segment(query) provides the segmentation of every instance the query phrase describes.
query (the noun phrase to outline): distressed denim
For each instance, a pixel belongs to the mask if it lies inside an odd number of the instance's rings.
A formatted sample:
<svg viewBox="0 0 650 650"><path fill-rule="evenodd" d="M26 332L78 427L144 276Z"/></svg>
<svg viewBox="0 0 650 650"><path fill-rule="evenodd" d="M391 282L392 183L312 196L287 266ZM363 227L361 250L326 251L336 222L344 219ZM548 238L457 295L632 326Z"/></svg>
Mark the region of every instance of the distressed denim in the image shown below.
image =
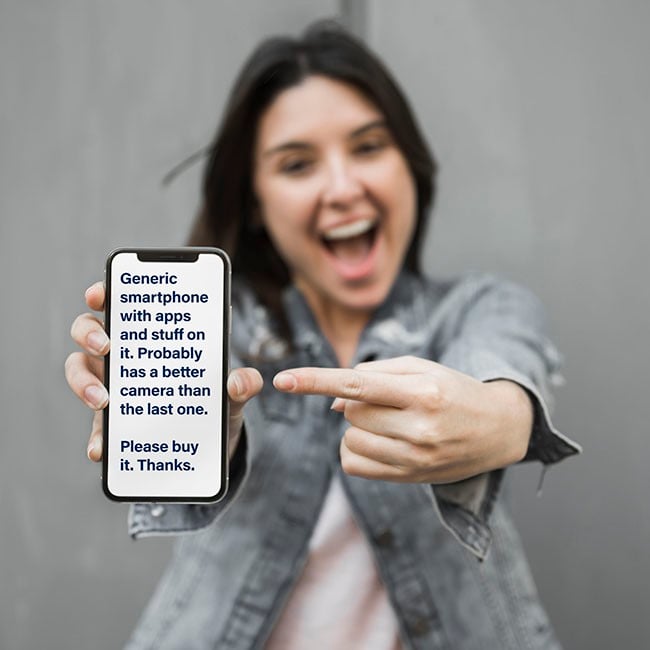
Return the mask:
<svg viewBox="0 0 650 650"><path fill-rule="evenodd" d="M332 398L284 394L275 390L270 380L278 370L300 366L337 367L335 355L319 330L301 294L294 287L284 292L285 306L293 332L291 350L275 336L266 312L241 283L234 288L232 357L234 367L253 357L265 381L263 392L246 406L244 435L231 466L230 488L226 499L215 505L136 504L131 508L129 524L133 537L193 532L178 538L172 560L127 647L134 649L219 649L238 650L261 649L307 559L308 543L333 474L339 475L355 516L375 555L377 566L398 619L403 647L412 650L500 650L553 649L560 648L536 593L518 536L499 498L504 469L448 485L402 484L361 479L343 474L337 450L347 425L341 414L330 410ZM538 460L546 466L580 451L580 447L553 428L549 414L549 387L559 376L559 355L544 333L542 310L537 300L526 290L492 276L472 274L450 282L436 282L402 272L387 299L362 334L354 362L408 355L434 360L484 381L506 378L526 388L534 404L534 426L525 460Z"/></svg>

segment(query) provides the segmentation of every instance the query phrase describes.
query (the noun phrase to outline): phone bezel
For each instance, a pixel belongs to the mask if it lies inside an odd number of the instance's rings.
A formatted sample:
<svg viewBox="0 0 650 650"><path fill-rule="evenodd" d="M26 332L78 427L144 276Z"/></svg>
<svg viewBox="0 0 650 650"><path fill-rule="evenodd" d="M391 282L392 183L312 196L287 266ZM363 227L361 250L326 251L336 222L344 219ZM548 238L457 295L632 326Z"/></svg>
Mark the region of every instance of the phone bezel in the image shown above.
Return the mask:
<svg viewBox="0 0 650 650"><path fill-rule="evenodd" d="M229 352L231 320L231 262L226 252L216 247L139 248L123 247L111 251L107 257L105 268L105 330L110 339L111 311L111 293L112 289L111 274L113 261L120 253L137 254L142 261L149 261L179 263L193 263L201 254L213 254L221 258L224 267L223 280L223 311L222 315L223 329L222 354L222 417L220 434L221 442L221 486L217 494L201 496L132 495L126 496L113 494L108 487L109 447L108 441L110 434L108 426L110 402L103 410L103 429L102 488L105 495L113 501L132 503L136 502L159 503L213 503L223 499L228 490L229 474L228 449L228 428L229 404L226 384L229 371ZM104 384L110 395L110 350L104 359Z"/></svg>

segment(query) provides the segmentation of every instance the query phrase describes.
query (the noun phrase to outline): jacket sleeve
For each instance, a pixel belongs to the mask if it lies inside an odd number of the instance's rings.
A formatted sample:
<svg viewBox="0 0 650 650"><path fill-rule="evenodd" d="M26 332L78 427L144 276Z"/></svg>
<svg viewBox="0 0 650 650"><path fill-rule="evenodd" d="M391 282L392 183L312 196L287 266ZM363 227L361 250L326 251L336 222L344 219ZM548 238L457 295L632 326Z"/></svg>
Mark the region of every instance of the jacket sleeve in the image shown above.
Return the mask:
<svg viewBox="0 0 650 650"><path fill-rule="evenodd" d="M438 357L439 362L482 381L509 380L517 383L527 391L533 404L534 420L528 449L524 461L539 460L546 466L580 452L582 448L554 428L550 416L551 397L550 386L560 382L560 355L546 336L543 309L535 296L518 285L500 280L492 276L471 276L451 291L451 299L462 307L449 310L450 317L444 323ZM499 492L504 470L497 470L456 483L432 486L434 502L444 524L479 557L485 556L490 540L489 517Z"/></svg>
<svg viewBox="0 0 650 650"><path fill-rule="evenodd" d="M206 527L220 517L228 508L236 498L247 474L248 463L247 459L248 449L246 433L243 429L235 454L230 462L229 475L229 486L226 496L220 501L214 504L144 503L134 503L129 510L128 527L129 533L134 539L151 536L173 535L185 532L195 531Z"/></svg>
<svg viewBox="0 0 650 650"><path fill-rule="evenodd" d="M128 520L128 532L135 539L144 537L170 535L199 530L206 527L221 517L236 499L248 475L250 464L248 438L244 424L235 453L229 464L228 490L224 498L213 504L151 503L135 503L130 506ZM231 359L232 367L239 367L245 364L233 353Z"/></svg>

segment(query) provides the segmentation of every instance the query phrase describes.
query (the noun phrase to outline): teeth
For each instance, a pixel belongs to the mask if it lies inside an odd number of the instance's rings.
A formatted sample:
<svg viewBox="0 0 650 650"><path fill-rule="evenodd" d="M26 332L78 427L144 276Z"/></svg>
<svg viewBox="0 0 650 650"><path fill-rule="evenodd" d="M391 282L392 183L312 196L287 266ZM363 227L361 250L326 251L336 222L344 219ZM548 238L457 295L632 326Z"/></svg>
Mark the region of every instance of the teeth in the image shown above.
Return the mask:
<svg viewBox="0 0 650 650"><path fill-rule="evenodd" d="M339 240L353 237L361 235L372 229L376 223L376 219L372 218L360 220L331 229L323 233L323 238L329 241Z"/></svg>

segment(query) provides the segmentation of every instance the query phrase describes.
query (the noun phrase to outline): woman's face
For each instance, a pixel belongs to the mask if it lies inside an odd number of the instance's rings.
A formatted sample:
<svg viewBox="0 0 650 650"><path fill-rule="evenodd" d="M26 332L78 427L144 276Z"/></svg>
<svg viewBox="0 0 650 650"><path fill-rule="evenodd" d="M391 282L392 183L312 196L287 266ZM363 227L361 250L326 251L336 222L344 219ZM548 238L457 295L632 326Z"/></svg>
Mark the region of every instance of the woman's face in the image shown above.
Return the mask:
<svg viewBox="0 0 650 650"><path fill-rule="evenodd" d="M312 308L322 311L361 310L370 312L385 299L401 267L415 227L416 195L414 180L403 155L392 138L381 112L352 86L321 76L311 76L301 83L282 92L262 115L259 123L255 149L254 186L264 224L275 246L289 268L294 282L305 295Z"/></svg>

